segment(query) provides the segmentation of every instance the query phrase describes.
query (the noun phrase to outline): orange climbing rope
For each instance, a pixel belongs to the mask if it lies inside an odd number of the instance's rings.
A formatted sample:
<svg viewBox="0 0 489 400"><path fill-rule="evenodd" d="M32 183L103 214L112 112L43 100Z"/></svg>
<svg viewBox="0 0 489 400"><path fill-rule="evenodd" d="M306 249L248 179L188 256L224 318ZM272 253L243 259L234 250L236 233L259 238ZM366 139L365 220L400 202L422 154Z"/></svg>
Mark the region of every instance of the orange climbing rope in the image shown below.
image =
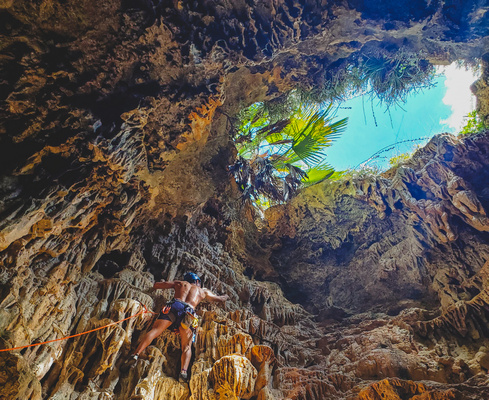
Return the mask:
<svg viewBox="0 0 489 400"><path fill-rule="evenodd" d="M22 349L41 345L54 342L65 340L76 337L80 336L100 330L120 323L127 320L137 317L145 313L158 314L147 309L146 305L140 302L144 309L136 314L115 322L87 331L73 335L61 338L43 342L22 346L6 349L0 349L0 352L2 352Z"/></svg>

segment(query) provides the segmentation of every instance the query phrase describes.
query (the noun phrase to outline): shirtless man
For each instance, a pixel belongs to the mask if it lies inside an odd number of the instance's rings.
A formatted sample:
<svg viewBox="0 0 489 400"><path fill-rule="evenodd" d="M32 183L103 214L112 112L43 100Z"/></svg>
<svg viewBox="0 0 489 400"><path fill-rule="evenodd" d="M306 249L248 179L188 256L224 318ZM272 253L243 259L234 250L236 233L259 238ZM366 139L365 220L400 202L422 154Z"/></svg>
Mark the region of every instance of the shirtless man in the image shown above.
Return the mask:
<svg viewBox="0 0 489 400"><path fill-rule="evenodd" d="M181 357L181 369L178 380L186 382L188 379L187 369L191 358L191 346L193 334L195 330L197 320L196 319L195 309L200 302L205 299L210 301L225 302L229 297L228 295L218 296L213 293L209 290L201 287L201 282L199 276L191 272L187 272L184 276L184 281L158 282L154 284L153 289L175 289L174 299L165 306L160 313L151 330L144 335L136 350L129 360L124 369L126 369L135 364L142 351L157 337L166 329L170 327L179 332L181 339L182 356Z"/></svg>

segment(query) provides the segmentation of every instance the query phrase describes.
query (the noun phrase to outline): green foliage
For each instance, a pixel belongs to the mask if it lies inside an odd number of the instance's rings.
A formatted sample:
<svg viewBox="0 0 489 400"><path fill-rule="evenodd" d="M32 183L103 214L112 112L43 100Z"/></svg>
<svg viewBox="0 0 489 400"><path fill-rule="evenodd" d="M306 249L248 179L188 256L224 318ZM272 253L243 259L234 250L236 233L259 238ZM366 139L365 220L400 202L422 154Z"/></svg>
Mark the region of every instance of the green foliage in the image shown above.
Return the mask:
<svg viewBox="0 0 489 400"><path fill-rule="evenodd" d="M331 176L334 171L325 161L326 155L324 151L346 128L347 118L335 122L330 115L332 111L332 104L324 108L316 106L301 104L296 98L292 100L299 103L287 117L280 119L270 113L270 109L264 103L257 103L240 113L241 122L237 131L235 141L239 156L234 165L230 166L230 171L234 176L242 192L245 199L252 198L256 200L263 196L273 201L286 201L302 186L317 183Z"/></svg>
<svg viewBox="0 0 489 400"><path fill-rule="evenodd" d="M467 115L466 119L467 123L466 124L459 133L460 136L463 135L478 133L487 128L482 120L478 116L476 111L474 110Z"/></svg>
<svg viewBox="0 0 489 400"><path fill-rule="evenodd" d="M255 116L255 112L260 109L259 114L267 120L269 124L288 119L299 108L309 105L320 104L325 105L345 101L356 96L365 95L372 101L377 99L388 108L393 105L402 105L407 99L408 94L432 87L435 76L435 68L427 61L414 54L399 49L394 55L378 49L360 57L342 60L343 62L328 70L322 78L322 83L318 84L313 87L299 87L275 99L256 104L242 112L238 117L238 121L244 121L251 115ZM236 129L236 136L241 136L240 129Z"/></svg>
<svg viewBox="0 0 489 400"><path fill-rule="evenodd" d="M410 54L399 49L394 55L378 50L362 57L343 61L344 63L326 72L323 84L310 89L304 88L298 90L297 96L306 102L331 102L344 101L358 95L368 95L372 101L376 98L388 108L393 105L401 105L405 102L409 93L416 92L433 86L433 81L435 77L435 69L428 61L421 59L415 54Z"/></svg>
<svg viewBox="0 0 489 400"><path fill-rule="evenodd" d="M275 99L255 104L241 112L236 120L232 120L234 138L239 154L237 162L229 168L243 193L243 198L252 198L256 204L279 202L287 200L300 187L314 184L325 179L336 179L343 174L335 172L326 162L325 150L345 129L347 120L333 121L331 117L332 111L332 103L346 100L358 95L368 95L372 102L375 97L388 108L393 105L399 105L405 102L409 93L418 91L432 86L435 75L435 69L428 61L421 59L415 54L409 54L401 50L393 54L381 49L374 49L366 55L354 58L346 59L327 70L322 83L312 87L300 87ZM367 160L365 164L380 157L380 153L389 149L383 149ZM391 162L401 162L401 156Z"/></svg>
<svg viewBox="0 0 489 400"><path fill-rule="evenodd" d="M393 167L399 166L402 162L406 161L411 157L411 153L407 152L391 157L389 160L389 164L392 168Z"/></svg>
<svg viewBox="0 0 489 400"><path fill-rule="evenodd" d="M349 169L344 171L336 171L330 179L332 181L342 181L349 180L353 178L365 178L369 176L381 174L382 169L375 165L363 165L358 167Z"/></svg>
<svg viewBox="0 0 489 400"><path fill-rule="evenodd" d="M388 107L395 104L399 105L405 102L409 93L414 92L431 87L435 72L434 67L424 60L420 60L416 55L408 55L400 53L393 58L389 58L384 56L372 57L368 57L361 62L354 72L357 76L355 79L357 83L357 91L367 93L375 96Z"/></svg>

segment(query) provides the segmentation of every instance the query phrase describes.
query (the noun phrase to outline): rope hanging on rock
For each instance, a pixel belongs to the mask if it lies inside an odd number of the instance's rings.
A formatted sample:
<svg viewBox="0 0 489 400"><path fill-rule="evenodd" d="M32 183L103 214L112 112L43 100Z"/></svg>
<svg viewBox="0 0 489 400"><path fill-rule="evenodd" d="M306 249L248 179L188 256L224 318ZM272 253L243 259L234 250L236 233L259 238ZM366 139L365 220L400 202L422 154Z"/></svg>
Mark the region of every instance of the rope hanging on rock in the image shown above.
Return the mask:
<svg viewBox="0 0 489 400"><path fill-rule="evenodd" d="M118 321L87 331L73 335L68 336L61 338L33 344L22 346L6 349L0 349L0 353L1 352L16 350L37 346L54 342L65 340L76 337L80 336L100 330L120 323L130 319L135 318L142 314L149 313L156 315L157 313L148 310L146 306L142 302L143 310L133 315Z"/></svg>

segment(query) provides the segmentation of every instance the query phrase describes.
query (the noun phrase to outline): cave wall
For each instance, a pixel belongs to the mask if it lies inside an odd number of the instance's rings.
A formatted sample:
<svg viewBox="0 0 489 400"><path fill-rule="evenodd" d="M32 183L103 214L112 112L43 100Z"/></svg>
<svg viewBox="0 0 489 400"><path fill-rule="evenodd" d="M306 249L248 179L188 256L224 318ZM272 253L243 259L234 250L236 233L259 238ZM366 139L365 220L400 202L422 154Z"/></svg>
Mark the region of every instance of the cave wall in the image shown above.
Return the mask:
<svg viewBox="0 0 489 400"><path fill-rule="evenodd" d="M445 310L462 300L470 300L481 292L483 279L476 278L488 259L489 220L486 213L488 198L487 136L482 134L461 139L445 134L434 137L423 149L418 150L409 161L378 176L356 173L352 177L336 182L325 182L304 191L287 205L268 209L268 219L272 236L281 238L281 242L272 256L273 263L290 289L287 293L317 308L339 307L348 313L356 313L390 305L396 310L400 301L411 299L414 304L434 304ZM302 273L307 273L313 283L304 281Z"/></svg>
<svg viewBox="0 0 489 400"><path fill-rule="evenodd" d="M51 340L103 326L142 312L141 303L156 312L171 294L148 291L155 279L178 279L187 268L202 274L204 286L232 297L223 310L207 304L198 311L201 318L189 385L177 383L179 338L168 332L160 337L134 369L125 374L118 369L154 318L149 312L115 326L72 339L0 354L0 397L7 399L210 399L233 398L255 399L396 398L479 398L487 392L487 345L484 323L487 240L483 179L487 165L480 149L488 148L484 137L472 139L475 150L444 136L431 144L423 161L393 173L396 178L359 179L326 194L323 185L304 192L288 209L272 210L267 231L256 226L250 209L242 206L239 192L226 170L236 153L229 137L236 111L256 101L275 98L295 87L310 88L324 83L327 69L364 53L411 51L435 63L487 57L487 7L483 1L349 2L304 1L224 2L137 1L0 1L0 345L3 349ZM434 168L445 180L435 184L449 189L432 192L432 204L415 196L431 185L428 160L454 148L461 153L448 167L440 157ZM295 218L307 208L315 230L305 231ZM487 78L485 74L477 85L481 94ZM477 155L478 164L463 161ZM315 278L300 282L305 273Z"/></svg>

